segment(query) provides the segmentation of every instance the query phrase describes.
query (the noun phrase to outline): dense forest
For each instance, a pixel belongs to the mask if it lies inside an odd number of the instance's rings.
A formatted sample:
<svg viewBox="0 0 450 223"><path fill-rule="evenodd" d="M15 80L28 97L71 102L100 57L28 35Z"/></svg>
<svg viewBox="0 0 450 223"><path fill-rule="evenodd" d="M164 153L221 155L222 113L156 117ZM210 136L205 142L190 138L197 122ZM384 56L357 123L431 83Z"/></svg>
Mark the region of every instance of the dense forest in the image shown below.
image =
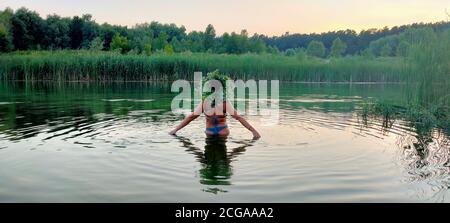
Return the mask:
<svg viewBox="0 0 450 223"><path fill-rule="evenodd" d="M54 50L69 49L76 50L81 49L101 51L118 51L124 54L144 54L148 55L160 52L170 54L177 52L199 52L223 54L264 53L274 54L297 55L302 56L307 55L321 58L336 57L347 55L384 56L405 56L411 44L426 40L434 32L438 33L450 29L450 22L441 22L429 24L420 23L389 28L364 30L358 33L353 30L336 31L317 34L291 34L287 33L281 36L269 37L265 35L256 34L250 35L245 29L239 32L225 33L221 36L217 36L213 26L209 25L202 31L187 32L185 27L172 24L163 24L156 22L138 24L131 28L123 26L96 23L90 15L75 16L71 18L52 15L42 18L38 13L25 8L14 10L7 8L0 12L0 52L35 50Z"/></svg>

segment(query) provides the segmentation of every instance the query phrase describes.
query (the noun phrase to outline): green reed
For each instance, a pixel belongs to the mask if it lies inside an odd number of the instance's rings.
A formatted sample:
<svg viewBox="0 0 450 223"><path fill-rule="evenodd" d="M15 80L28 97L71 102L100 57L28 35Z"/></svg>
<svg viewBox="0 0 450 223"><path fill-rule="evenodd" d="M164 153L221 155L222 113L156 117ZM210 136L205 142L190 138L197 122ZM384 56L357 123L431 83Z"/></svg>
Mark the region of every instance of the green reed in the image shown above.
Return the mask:
<svg viewBox="0 0 450 223"><path fill-rule="evenodd" d="M408 63L413 71L408 77L408 81L410 92L408 92L411 100L418 104L425 106L439 104L447 107L450 106L450 31L439 33L433 36L430 40L413 45L410 51L409 59Z"/></svg>
<svg viewBox="0 0 450 223"><path fill-rule="evenodd" d="M140 55L124 55L108 52L76 51L33 51L31 52L19 52L0 55L0 78L4 80L48 80L71 81L160 81L180 79L192 79L194 72L199 71L204 73L211 72L217 69L224 73L230 74L233 78L252 79L277 79L281 81L322 82L397 82L405 80L410 70L402 58L383 58L369 59L357 56L332 59L322 59L310 58L303 60L299 60L295 57L267 54L259 55L255 54L233 55L206 54L200 53L154 54L150 56Z"/></svg>
<svg viewBox="0 0 450 223"><path fill-rule="evenodd" d="M375 119L380 118L382 121L382 125L387 128L391 127L394 122L399 119L407 121L411 127L413 127L418 134L432 134L434 129L438 129L446 134L450 134L450 117L449 108L443 104L439 104L430 105L426 107L415 103L411 103L406 105L396 105L383 101L374 102L366 101L361 105L360 115L365 123L370 119Z"/></svg>
<svg viewBox="0 0 450 223"><path fill-rule="evenodd" d="M439 33L432 34L426 41L415 43L411 48L406 62L408 65L406 66L409 71L405 81L406 85L404 93L408 99L408 103L401 105L395 105L391 103L383 102L366 103L363 107L362 112L363 118L371 115L380 116L387 120L399 118L408 120L418 130L430 131L434 128L438 128L444 130L448 135L450 131L450 31Z"/></svg>

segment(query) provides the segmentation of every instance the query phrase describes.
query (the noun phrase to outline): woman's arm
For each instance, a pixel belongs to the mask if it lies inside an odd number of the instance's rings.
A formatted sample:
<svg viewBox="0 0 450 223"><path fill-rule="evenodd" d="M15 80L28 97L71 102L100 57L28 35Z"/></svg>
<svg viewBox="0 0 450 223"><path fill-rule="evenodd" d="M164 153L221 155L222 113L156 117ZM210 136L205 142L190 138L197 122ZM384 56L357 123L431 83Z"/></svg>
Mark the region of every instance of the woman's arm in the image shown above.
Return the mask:
<svg viewBox="0 0 450 223"><path fill-rule="evenodd" d="M226 110L233 118L237 120L246 128L250 131L251 131L253 135L253 139L257 139L261 138L261 136L256 129L241 116L237 113L237 112L229 102L226 102Z"/></svg>
<svg viewBox="0 0 450 223"><path fill-rule="evenodd" d="M188 125L191 121L195 120L195 119L200 116L198 115L197 115L193 113L188 116L178 125L171 131L170 130L169 134L174 135L176 134L176 132Z"/></svg>
<svg viewBox="0 0 450 223"><path fill-rule="evenodd" d="M189 115L178 125L171 131L170 130L169 134L173 135L177 134L175 133L189 124L189 123L199 117L202 112L203 104L202 106L202 103L198 105L194 112Z"/></svg>
<svg viewBox="0 0 450 223"><path fill-rule="evenodd" d="M257 139L261 138L261 136L254 127L250 124L241 116L237 114L235 115L231 116L240 122L240 123L250 131L251 131L253 135L253 139Z"/></svg>

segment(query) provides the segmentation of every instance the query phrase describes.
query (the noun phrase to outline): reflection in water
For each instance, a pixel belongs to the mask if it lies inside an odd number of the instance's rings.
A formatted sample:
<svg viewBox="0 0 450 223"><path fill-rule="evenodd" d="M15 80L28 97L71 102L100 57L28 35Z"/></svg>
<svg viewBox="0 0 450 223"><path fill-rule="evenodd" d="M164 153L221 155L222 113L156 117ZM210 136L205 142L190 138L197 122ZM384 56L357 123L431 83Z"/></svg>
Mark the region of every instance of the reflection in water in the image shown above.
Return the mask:
<svg viewBox="0 0 450 223"><path fill-rule="evenodd" d="M415 136L411 135L404 135L399 138L398 143L399 151L398 153L399 161L406 171L406 181L409 183L414 183L425 182L431 186L430 196L427 195L427 191L422 191L415 193L422 199L428 198L433 201L439 201L444 202L446 193L450 187L450 142L449 137L440 130L431 130L433 131L426 135L419 134Z"/></svg>
<svg viewBox="0 0 450 223"><path fill-rule="evenodd" d="M201 165L201 169L199 171L200 183L204 185L214 186L223 185L231 185L230 179L233 173L231 162L237 159L235 158L246 151L245 147L252 146L252 141L244 141L236 142L243 145L229 150L228 152L226 142L227 144L227 138L221 137L206 137L205 142L206 144L203 151L192 143L189 138L178 136L176 137L183 145L188 153L194 154ZM228 191L215 187L208 187L207 189L203 189L203 191L216 194L219 192L226 192Z"/></svg>
<svg viewBox="0 0 450 223"><path fill-rule="evenodd" d="M367 85L310 85L288 84L280 89L280 124L268 127L257 118L252 121L267 135L255 145L251 140L239 140L246 137L237 127L232 138L224 140L197 138L199 131L183 132L186 137L171 138L167 133L174 123L179 121L180 117L170 112L171 101L174 96L170 91L170 87L125 84L99 86L78 84L58 87L54 85L29 85L0 83L0 198L10 197L10 201L33 201L32 196L46 196L34 200L43 201L52 196L82 201L87 197L93 197L95 201L105 201L97 196L102 193L106 199L139 198L155 201L200 200L206 197L207 201L266 201L275 200L292 202L307 201L360 201L365 196L367 201L402 201L404 195L414 200L449 201L450 175L450 161L449 128L439 128L417 125L399 117L379 116L361 117L357 115L363 99L377 97L395 99L394 104L404 104L397 86ZM245 164L235 165L248 146L254 146L256 153L247 153ZM197 121L191 128L204 128L203 123ZM189 168L196 165L195 178ZM223 195L219 196L205 196L204 192ZM247 188L251 188L252 193L243 193ZM106 185L112 190L105 192ZM96 196L88 196L87 191ZM132 194L124 195L124 190ZM393 170L386 174L385 169Z"/></svg>
<svg viewBox="0 0 450 223"><path fill-rule="evenodd" d="M446 193L450 188L450 139L448 134L443 129L433 128L419 123L409 122L405 123L410 128L403 132L397 132L397 145L398 149L396 158L405 171L405 181L408 183L418 183L423 182L431 186L430 192L420 189L415 194L420 199L429 199L432 201L437 201L444 202ZM369 127L369 123L380 122L381 132L385 133L390 131L395 126L394 123L402 120L387 116L372 116L369 121L369 117L362 117L363 126Z"/></svg>

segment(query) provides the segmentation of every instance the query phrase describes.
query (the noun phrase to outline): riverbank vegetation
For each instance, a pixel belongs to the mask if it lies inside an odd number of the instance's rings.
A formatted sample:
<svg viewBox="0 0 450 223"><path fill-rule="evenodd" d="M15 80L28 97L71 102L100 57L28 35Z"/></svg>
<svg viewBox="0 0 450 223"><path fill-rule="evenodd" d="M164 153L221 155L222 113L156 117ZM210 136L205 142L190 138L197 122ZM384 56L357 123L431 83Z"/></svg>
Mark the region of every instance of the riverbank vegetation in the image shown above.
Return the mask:
<svg viewBox="0 0 450 223"><path fill-rule="evenodd" d="M361 111L361 115L365 121L370 117L380 117L383 121L383 125L387 126L392 125L395 120L402 119L408 121L418 134L429 138L433 138L433 134L438 130L438 134L442 132L448 136L450 133L450 95L449 91L450 87L450 32L447 31L428 36L429 41L412 44L408 53L408 61L413 71L407 77L405 90L404 94L408 97L407 103L403 104L393 104L384 99L376 101L366 101L363 105Z"/></svg>
<svg viewBox="0 0 450 223"><path fill-rule="evenodd" d="M179 78L190 79L195 71L209 72L218 69L237 78L274 79L285 81L327 82L421 82L448 83L448 62L450 58L447 52L450 23L444 22L425 24L420 23L389 28L364 30L359 33L350 30L313 34L287 34L271 37L258 34L251 35L245 30L217 35L213 26L209 25L202 31L187 32L184 26L154 22L141 24L130 27L96 23L91 15L75 16L71 18L52 15L43 18L38 14L25 8L14 11L8 8L0 12L0 66L0 79L7 80L118 81L139 81L172 80ZM420 88L428 88L424 85Z"/></svg>
<svg viewBox="0 0 450 223"><path fill-rule="evenodd" d="M130 27L96 23L91 15L68 17L53 15L43 18L37 13L24 8L14 11L7 8L0 12L0 81L18 80L31 82L11 82L31 85L40 80L105 82L114 81L137 81L152 84L156 81L163 81L166 86L170 81L181 78L192 80L194 71L206 73L218 69L234 78L308 82L374 82L381 83L394 82L403 84L399 91L407 100L391 103L388 97L362 102L360 114L366 123L371 119L381 119L383 127L390 128L397 120L405 120L415 129L420 146L415 146L424 150L437 132L446 135L443 148L448 148L448 136L450 132L450 22L419 23L388 28L363 30L359 32L352 30L331 31L326 33L294 34L286 33L280 36L268 36L260 34L250 34L245 30L217 35L214 26L209 25L202 31L187 32L184 26L154 22L141 24ZM93 111L102 113L107 106L99 105L93 100ZM15 120L16 112L13 108L9 120ZM113 111L117 114L127 114L127 109ZM16 119L26 124L31 120ZM152 102L146 109L154 109ZM58 91L59 97L71 96L62 94ZM6 87L2 92L9 92Z"/></svg>
<svg viewBox="0 0 450 223"><path fill-rule="evenodd" d="M0 77L5 80L57 80L84 81L88 80L101 81L149 81L172 80L180 78L187 79L192 79L193 73L197 71L208 72L218 69L222 72L232 74L233 78L277 79L283 81L326 82L396 82L406 79L409 71L402 58L383 58L367 59L361 56L323 60L323 59L310 58L300 60L296 57L289 57L281 55L261 54L224 55L201 53L180 53L169 55L163 53L150 56L142 55L121 55L120 53L87 51L83 50L73 51L37 51L10 53L0 56Z"/></svg>

